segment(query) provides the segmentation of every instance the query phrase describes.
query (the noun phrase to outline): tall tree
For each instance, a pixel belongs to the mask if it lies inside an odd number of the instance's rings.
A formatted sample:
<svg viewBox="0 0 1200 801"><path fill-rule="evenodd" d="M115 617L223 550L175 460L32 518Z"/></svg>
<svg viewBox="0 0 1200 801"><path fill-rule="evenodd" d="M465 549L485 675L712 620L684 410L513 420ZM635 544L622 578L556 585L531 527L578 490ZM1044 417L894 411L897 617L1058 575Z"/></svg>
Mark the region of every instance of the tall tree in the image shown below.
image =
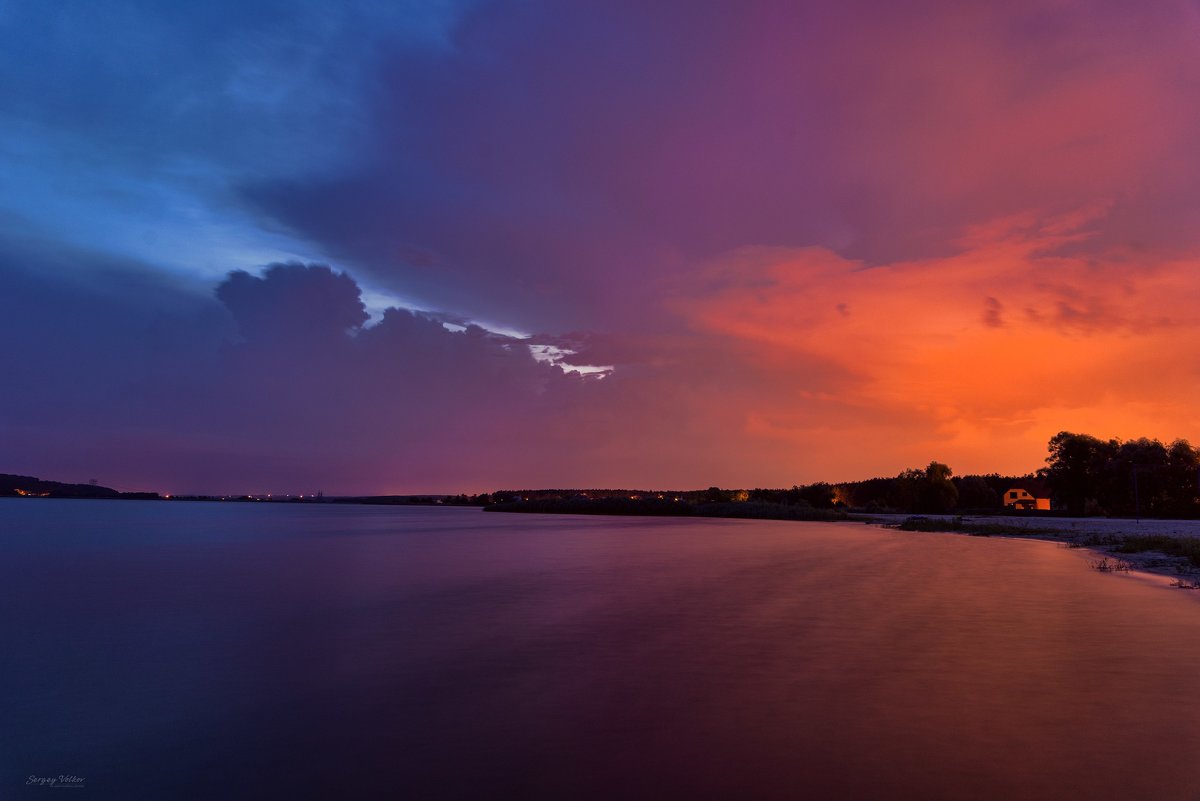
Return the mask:
<svg viewBox="0 0 1200 801"><path fill-rule="evenodd" d="M958 490L952 481L952 471L949 466L932 460L924 470L920 494L919 511L933 513L945 513L950 511L958 504Z"/></svg>
<svg viewBox="0 0 1200 801"><path fill-rule="evenodd" d="M1000 497L996 490L991 487L985 477L977 475L968 475L955 480L959 495L958 506L964 509L994 509L1000 506Z"/></svg>
<svg viewBox="0 0 1200 801"><path fill-rule="evenodd" d="M1062 505L1073 514L1081 515L1087 512L1088 501L1096 498L1106 462L1119 444L1115 441L1104 442L1093 436L1063 431L1051 437L1048 447L1047 467L1044 474L1048 485Z"/></svg>
<svg viewBox="0 0 1200 801"><path fill-rule="evenodd" d="M1167 450L1167 464L1164 482L1165 502L1164 513L1179 517L1195 517L1200 511L1200 449L1195 448L1185 439L1176 439Z"/></svg>
<svg viewBox="0 0 1200 801"><path fill-rule="evenodd" d="M917 511L919 506L922 485L924 480L924 472L918 469L908 469L899 474L891 483L887 496L888 505L895 510L903 512L910 512Z"/></svg>
<svg viewBox="0 0 1200 801"><path fill-rule="evenodd" d="M1161 514L1165 503L1165 490L1167 466L1167 450L1160 441L1143 438L1115 443L1116 447L1107 449L1097 488L1097 498L1104 511L1111 515Z"/></svg>

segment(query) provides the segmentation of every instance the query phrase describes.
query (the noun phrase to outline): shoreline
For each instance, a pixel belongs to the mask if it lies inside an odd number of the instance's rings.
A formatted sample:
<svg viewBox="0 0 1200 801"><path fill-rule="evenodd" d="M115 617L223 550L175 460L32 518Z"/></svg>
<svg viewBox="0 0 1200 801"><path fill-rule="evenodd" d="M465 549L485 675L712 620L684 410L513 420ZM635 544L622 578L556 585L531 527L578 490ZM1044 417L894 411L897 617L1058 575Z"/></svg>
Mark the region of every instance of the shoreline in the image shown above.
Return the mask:
<svg viewBox="0 0 1200 801"><path fill-rule="evenodd" d="M595 516L628 516L790 520L798 522L860 523L909 532L952 533L965 536L999 537L1054 542L1061 547L1088 551L1090 568L1105 572L1145 574L1171 588L1200 590L1200 520L1028 517L1004 515L939 515L887 514L787 508L787 512L773 504L720 503L688 505L666 502L629 502L622 499L591 500L501 503L487 507L483 511L525 514L557 514Z"/></svg>
<svg viewBox="0 0 1200 801"><path fill-rule="evenodd" d="M1171 581L1164 586L1176 589L1200 590L1200 521L1162 520L1157 519L1136 521L1105 518L1064 518L1057 521L1046 518L1017 518L985 516L924 515L862 515L873 519L860 521L900 531L957 534L961 535L1036 540L1056 543L1061 547L1086 551L1096 557L1089 560L1089 567L1104 572L1135 572Z"/></svg>
<svg viewBox="0 0 1200 801"><path fill-rule="evenodd" d="M228 499L166 496L153 499L181 502L234 503L261 500L269 504L414 506L424 508L461 508L492 512L594 516L672 517L868 524L899 531L1037 540L1056 543L1061 547L1084 550L1093 556L1088 565L1102 572L1136 572L1150 576L1172 588L1200 590L1200 520L1100 518L1075 518L1042 516L875 513L818 509L751 502L682 503L664 500L632 500L620 498L508 502L486 506L413 502L414 496L349 497L320 499L244 498ZM37 500L151 500L143 496L41 498Z"/></svg>

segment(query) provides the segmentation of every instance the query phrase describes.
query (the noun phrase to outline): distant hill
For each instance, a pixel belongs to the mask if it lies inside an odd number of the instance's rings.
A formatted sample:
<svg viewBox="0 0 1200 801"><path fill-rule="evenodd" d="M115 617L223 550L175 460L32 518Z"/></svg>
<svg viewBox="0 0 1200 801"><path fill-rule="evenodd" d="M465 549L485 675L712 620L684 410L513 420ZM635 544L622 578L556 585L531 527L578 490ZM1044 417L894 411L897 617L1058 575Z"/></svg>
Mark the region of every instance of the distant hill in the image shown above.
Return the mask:
<svg viewBox="0 0 1200 801"><path fill-rule="evenodd" d="M18 496L33 497L117 499L159 499L158 493L148 492L120 492L111 488L94 484L76 484L42 480L36 477L10 474L0 474L0 497L14 497Z"/></svg>

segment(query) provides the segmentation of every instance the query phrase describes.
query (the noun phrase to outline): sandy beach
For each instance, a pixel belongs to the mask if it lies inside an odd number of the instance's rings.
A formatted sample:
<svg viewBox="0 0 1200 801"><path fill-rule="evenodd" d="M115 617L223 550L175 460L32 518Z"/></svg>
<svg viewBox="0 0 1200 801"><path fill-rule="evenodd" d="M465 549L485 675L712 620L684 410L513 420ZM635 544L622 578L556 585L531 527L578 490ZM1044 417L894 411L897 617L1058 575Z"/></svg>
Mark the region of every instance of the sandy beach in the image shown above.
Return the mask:
<svg viewBox="0 0 1200 801"><path fill-rule="evenodd" d="M1200 578L1200 570L1186 558L1152 550L1130 553L1113 551L1125 539L1137 537L1162 537L1200 539L1200 520L1180 520L1109 518L1026 517L990 515L934 515L870 514L855 516L871 523L894 528L913 517L963 525L960 533L971 535L973 526L993 526L1027 530L1022 533L996 533L988 536L1012 536L1058 542L1085 552L1090 565L1106 558L1124 561L1135 571L1152 574L1156 581L1172 585L1178 578L1195 584Z"/></svg>

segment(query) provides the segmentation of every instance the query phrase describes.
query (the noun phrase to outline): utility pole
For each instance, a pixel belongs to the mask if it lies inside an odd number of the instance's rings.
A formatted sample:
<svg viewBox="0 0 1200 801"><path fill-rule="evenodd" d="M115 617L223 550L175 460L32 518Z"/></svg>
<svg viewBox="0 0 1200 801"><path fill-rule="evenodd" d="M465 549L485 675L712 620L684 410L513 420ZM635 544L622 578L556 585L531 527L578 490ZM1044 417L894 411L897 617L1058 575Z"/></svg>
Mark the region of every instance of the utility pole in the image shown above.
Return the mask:
<svg viewBox="0 0 1200 801"><path fill-rule="evenodd" d="M1138 525L1140 525L1140 500L1138 476L1139 470L1139 465L1133 465L1133 477L1135 501L1135 518Z"/></svg>
<svg viewBox="0 0 1200 801"><path fill-rule="evenodd" d="M1153 469L1153 466L1145 465L1135 465L1132 466L1133 478L1133 484L1135 499L1135 515L1136 521L1140 526L1140 503L1139 482L1138 477L1140 472L1147 469Z"/></svg>

